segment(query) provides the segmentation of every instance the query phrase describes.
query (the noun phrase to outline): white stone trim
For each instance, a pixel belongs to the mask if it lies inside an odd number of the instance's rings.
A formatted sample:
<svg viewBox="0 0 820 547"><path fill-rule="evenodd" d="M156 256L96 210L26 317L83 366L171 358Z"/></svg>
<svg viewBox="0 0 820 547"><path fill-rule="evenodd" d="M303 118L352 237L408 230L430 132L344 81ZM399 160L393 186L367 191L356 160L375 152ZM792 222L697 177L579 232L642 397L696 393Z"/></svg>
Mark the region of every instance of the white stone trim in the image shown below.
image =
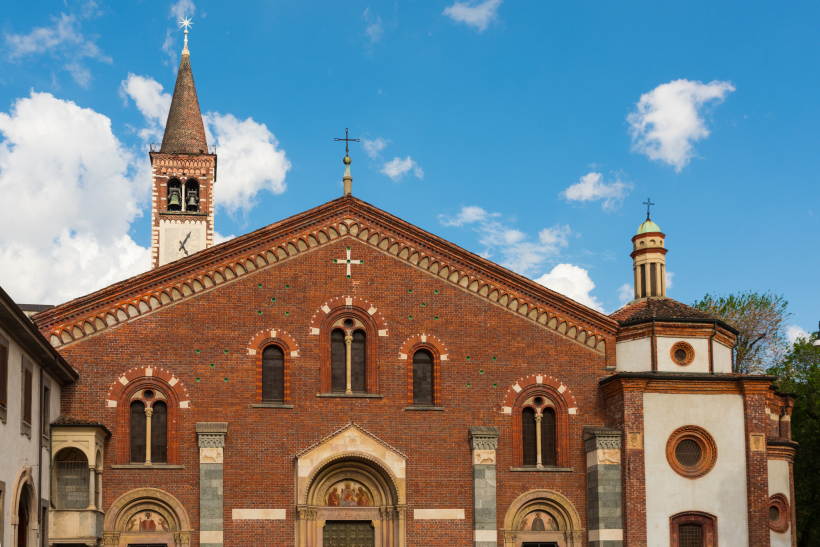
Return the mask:
<svg viewBox="0 0 820 547"><path fill-rule="evenodd" d="M200 543L223 543L223 531L200 531Z"/></svg>
<svg viewBox="0 0 820 547"><path fill-rule="evenodd" d="M465 519L465 510L455 508L449 509L441 508L439 509L414 509L413 518L417 520L461 520Z"/></svg>
<svg viewBox="0 0 820 547"><path fill-rule="evenodd" d="M477 542L497 542L497 530L475 530L474 541Z"/></svg>
<svg viewBox="0 0 820 547"><path fill-rule="evenodd" d="M623 529L602 529L600 530L590 530L588 534L590 542L601 541L623 541Z"/></svg>
<svg viewBox="0 0 820 547"><path fill-rule="evenodd" d="M264 508L266 509L232 509L232 520L286 520L286 509Z"/></svg>

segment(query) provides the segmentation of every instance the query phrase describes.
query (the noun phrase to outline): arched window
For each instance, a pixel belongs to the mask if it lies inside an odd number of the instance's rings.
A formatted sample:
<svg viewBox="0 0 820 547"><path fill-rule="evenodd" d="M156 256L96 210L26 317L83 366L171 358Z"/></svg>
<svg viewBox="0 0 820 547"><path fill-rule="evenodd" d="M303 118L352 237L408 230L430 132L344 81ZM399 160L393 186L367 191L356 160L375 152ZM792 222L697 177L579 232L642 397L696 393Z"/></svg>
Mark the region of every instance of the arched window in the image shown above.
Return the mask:
<svg viewBox="0 0 820 547"><path fill-rule="evenodd" d="M145 404L141 401L132 401L130 408L130 461L135 463L140 462L144 462L146 454L145 448L146 432L146 425Z"/></svg>
<svg viewBox="0 0 820 547"><path fill-rule="evenodd" d="M30 544L30 536L33 536L32 524L37 521L37 513L33 512L31 503L32 495L32 489L29 483L25 483L20 491L20 496L18 501L17 522L16 533L17 531L17 547L28 547Z"/></svg>
<svg viewBox="0 0 820 547"><path fill-rule="evenodd" d="M427 405L432 406L434 403L434 359L432 353L425 349L420 349L413 354L413 405Z"/></svg>
<svg viewBox="0 0 820 547"><path fill-rule="evenodd" d="M56 494L55 505L57 509L86 509L90 503L90 477L88 461L84 453L76 448L70 447L62 450L55 457Z"/></svg>
<svg viewBox="0 0 820 547"><path fill-rule="evenodd" d="M333 322L330 337L330 384L331 392L348 394L365 393L368 389L368 355L366 326L358 317L344 316Z"/></svg>
<svg viewBox="0 0 820 547"><path fill-rule="evenodd" d="M188 212L199 212L199 182L195 179L187 179L185 186L185 210Z"/></svg>
<svg viewBox="0 0 820 547"><path fill-rule="evenodd" d="M135 463L168 463L168 408L165 394L152 388L138 390L131 396L130 411L130 429L129 433L130 445L130 462Z"/></svg>
<svg viewBox="0 0 820 547"><path fill-rule="evenodd" d="M269 345L263 350L262 357L262 402L284 402L284 353L280 347L276 345Z"/></svg>
<svg viewBox="0 0 820 547"><path fill-rule="evenodd" d="M676 514L670 520L670 525L671 547L717 547L716 526L716 518L712 515L700 512L689 512Z"/></svg>
<svg viewBox="0 0 820 547"><path fill-rule="evenodd" d="M151 417L151 461L161 463L167 462L167 406L165 402L161 401L156 401L151 407L153 411Z"/></svg>
<svg viewBox="0 0 820 547"><path fill-rule="evenodd" d="M182 209L183 198L182 193L182 185L179 179L173 178L167 182L167 211L181 211Z"/></svg>
<svg viewBox="0 0 820 547"><path fill-rule="evenodd" d="M522 466L539 468L548 467L567 467L566 457L568 438L568 411L565 403L560 394L549 389L540 387L524 391L519 397L515 407L513 427L515 437L517 441L514 447L514 457Z"/></svg>

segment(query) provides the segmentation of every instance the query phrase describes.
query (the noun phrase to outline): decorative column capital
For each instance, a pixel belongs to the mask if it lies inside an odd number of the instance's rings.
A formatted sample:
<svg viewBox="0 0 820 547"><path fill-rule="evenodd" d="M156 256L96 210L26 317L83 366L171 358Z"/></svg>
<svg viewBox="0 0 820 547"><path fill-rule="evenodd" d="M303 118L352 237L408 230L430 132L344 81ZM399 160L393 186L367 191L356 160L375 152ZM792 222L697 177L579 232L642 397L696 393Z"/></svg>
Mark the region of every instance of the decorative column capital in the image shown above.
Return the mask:
<svg viewBox="0 0 820 547"><path fill-rule="evenodd" d="M583 436L586 452L591 452L596 450L617 449L621 449L622 445L622 432L616 429L587 427L584 430Z"/></svg>
<svg viewBox="0 0 820 547"><path fill-rule="evenodd" d="M228 425L228 422L198 422L196 425L196 431L198 439L198 444L200 448L224 448Z"/></svg>
<svg viewBox="0 0 820 547"><path fill-rule="evenodd" d="M498 438L499 434L497 429L492 426L472 426L469 431L470 433L471 448L474 450L497 450Z"/></svg>

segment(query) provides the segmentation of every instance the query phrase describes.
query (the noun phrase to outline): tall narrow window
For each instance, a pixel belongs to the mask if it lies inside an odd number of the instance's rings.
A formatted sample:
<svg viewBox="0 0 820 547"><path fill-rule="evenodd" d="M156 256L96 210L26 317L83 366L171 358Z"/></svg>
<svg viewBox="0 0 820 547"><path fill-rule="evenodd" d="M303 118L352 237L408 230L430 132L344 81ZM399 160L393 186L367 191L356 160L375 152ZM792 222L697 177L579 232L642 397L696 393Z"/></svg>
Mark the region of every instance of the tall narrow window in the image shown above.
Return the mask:
<svg viewBox="0 0 820 547"><path fill-rule="evenodd" d="M22 419L24 426L28 426L28 431L30 434L30 428L32 421L32 400L33 378L33 374L32 369L24 364L23 373L22 414Z"/></svg>
<svg viewBox="0 0 820 547"><path fill-rule="evenodd" d="M651 292L650 296L656 296L660 293L658 291L657 264L652 262L650 265L650 284Z"/></svg>
<svg viewBox="0 0 820 547"><path fill-rule="evenodd" d="M89 481L90 477L87 457L83 452L76 448L65 448L59 452L55 458L55 466L57 499L55 504L58 509L85 509L89 504Z"/></svg>
<svg viewBox="0 0 820 547"><path fill-rule="evenodd" d="M146 451L146 421L145 404L141 401L133 401L130 406L130 461L136 463L141 463L145 461Z"/></svg>
<svg viewBox="0 0 820 547"><path fill-rule="evenodd" d="M433 372L434 366L432 353L424 349L416 351L413 357L413 403L416 405L428 405L432 406L434 404L433 389Z"/></svg>
<svg viewBox="0 0 820 547"><path fill-rule="evenodd" d="M262 359L262 402L283 402L284 398L284 354L281 348L274 345L270 345L263 350Z"/></svg>
<svg viewBox="0 0 820 547"><path fill-rule="evenodd" d="M7 404L8 376L8 346L3 343L4 339L0 339L0 407L5 409Z"/></svg>
<svg viewBox="0 0 820 547"><path fill-rule="evenodd" d="M640 297L643 298L647 296L647 288L646 269L646 265L641 263L640 268L640 287L641 285Z"/></svg>
<svg viewBox="0 0 820 547"><path fill-rule="evenodd" d="M523 459L523 465L528 466L535 466L537 462L536 429L535 410L530 407L525 407L522 411L521 417L522 419L522 437Z"/></svg>
<svg viewBox="0 0 820 547"><path fill-rule="evenodd" d="M331 376L332 392L339 393L344 393L346 389L346 359L345 332L341 329L334 329L331 334Z"/></svg>
<svg viewBox="0 0 820 547"><path fill-rule="evenodd" d="M366 391L366 382L365 378L366 366L366 335L364 331L360 330L356 330L353 334L351 349L351 388L353 392L362 392Z"/></svg>
<svg viewBox="0 0 820 547"><path fill-rule="evenodd" d="M165 403L161 401L155 401L152 406L153 411L151 418L151 459L152 463L167 463L167 407Z"/></svg>
<svg viewBox="0 0 820 547"><path fill-rule="evenodd" d="M41 404L41 433L44 437L48 437L50 433L50 388L44 384L43 388Z"/></svg>
<svg viewBox="0 0 820 547"><path fill-rule="evenodd" d="M547 407L542 410L541 431L542 429L541 440L541 446L542 464L548 466L556 466L556 461L555 416L555 412L553 408Z"/></svg>

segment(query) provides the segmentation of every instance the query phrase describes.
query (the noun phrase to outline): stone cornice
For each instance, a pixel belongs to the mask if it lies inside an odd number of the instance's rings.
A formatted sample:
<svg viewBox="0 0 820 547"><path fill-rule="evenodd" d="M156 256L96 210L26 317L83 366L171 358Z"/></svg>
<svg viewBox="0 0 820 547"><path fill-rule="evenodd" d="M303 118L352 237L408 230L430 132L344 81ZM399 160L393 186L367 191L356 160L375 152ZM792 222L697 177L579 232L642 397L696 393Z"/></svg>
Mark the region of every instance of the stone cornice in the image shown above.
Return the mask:
<svg viewBox="0 0 820 547"><path fill-rule="evenodd" d="M414 226L356 198L343 197L237 238L71 301L36 315L33 319L55 348L69 344L221 285L259 269L263 269L342 238L352 238L488 301L603 355L606 351L606 338L615 334L618 328L615 320Z"/></svg>

